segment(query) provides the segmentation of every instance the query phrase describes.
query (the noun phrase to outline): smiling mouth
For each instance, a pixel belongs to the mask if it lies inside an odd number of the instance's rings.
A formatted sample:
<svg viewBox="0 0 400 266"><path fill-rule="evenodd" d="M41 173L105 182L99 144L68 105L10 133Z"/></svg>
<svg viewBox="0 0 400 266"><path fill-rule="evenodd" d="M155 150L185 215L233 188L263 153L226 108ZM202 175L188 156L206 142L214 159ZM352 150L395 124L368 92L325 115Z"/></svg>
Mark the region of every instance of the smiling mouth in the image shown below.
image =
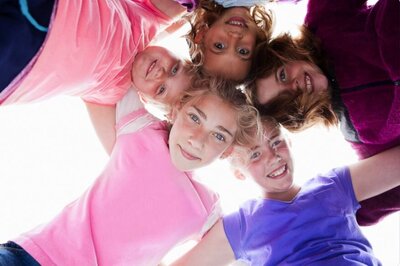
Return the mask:
<svg viewBox="0 0 400 266"><path fill-rule="evenodd" d="M313 88L312 84L311 77L307 72L305 72L304 77L304 79L306 90L308 93L312 93L313 92Z"/></svg>
<svg viewBox="0 0 400 266"><path fill-rule="evenodd" d="M226 24L233 26L244 28L248 27L247 26L245 19L244 19L240 17L234 17L230 18L227 22L226 20Z"/></svg>
<svg viewBox="0 0 400 266"><path fill-rule="evenodd" d="M178 144L179 150L180 148L181 153L183 156L184 157L187 159L192 161L196 160L200 160L201 159L187 152L179 145Z"/></svg>
<svg viewBox="0 0 400 266"><path fill-rule="evenodd" d="M269 178L276 179L278 179L282 177L286 174L287 170L287 164L284 165L275 170L266 176Z"/></svg>
<svg viewBox="0 0 400 266"><path fill-rule="evenodd" d="M150 72L151 74L151 72L154 68L157 62L157 60L154 60L150 65L146 73L146 78Z"/></svg>

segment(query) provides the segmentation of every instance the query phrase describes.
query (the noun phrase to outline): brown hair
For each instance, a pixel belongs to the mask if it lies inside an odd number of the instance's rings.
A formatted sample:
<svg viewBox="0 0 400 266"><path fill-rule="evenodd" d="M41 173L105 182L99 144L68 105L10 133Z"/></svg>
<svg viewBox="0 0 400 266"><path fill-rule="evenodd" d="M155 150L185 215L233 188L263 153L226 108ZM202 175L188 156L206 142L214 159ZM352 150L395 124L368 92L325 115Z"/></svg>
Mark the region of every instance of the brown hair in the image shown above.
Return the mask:
<svg viewBox="0 0 400 266"><path fill-rule="evenodd" d="M246 93L253 103L259 110L262 115L269 115L273 117L288 130L294 132L303 130L312 126L318 123L322 123L326 126L333 126L338 124L338 119L332 108L331 85L323 92L318 92L308 93L300 89L295 91L289 90L281 93L267 103L262 104L257 100L256 85L256 79L266 77L274 74L279 67L290 62L297 61L304 61L311 64L316 65L322 70L325 75L329 77L328 63L320 48L319 41L304 26L301 30L301 37L298 39L294 39L287 33L279 36L269 42L264 42L257 47L256 52L256 57L253 63L250 81L246 86Z"/></svg>
<svg viewBox="0 0 400 266"><path fill-rule="evenodd" d="M185 36L189 46L189 53L192 61L195 65L200 66L203 64L204 60L203 43L195 43L196 36L206 27L211 27L212 25L227 9L211 0L199 0L199 7L194 11L185 17L191 26L191 29L186 36ZM249 9L250 14L259 29L256 40L256 44L257 44L270 39L272 32L272 28L273 22L272 17L272 13L268 11L262 6L257 5Z"/></svg>
<svg viewBox="0 0 400 266"><path fill-rule="evenodd" d="M185 92L181 100L181 106L191 101L196 101L201 100L201 98L207 95L212 94L217 96L227 103L238 113L236 118L238 129L235 135L233 144L243 145L247 145L252 142L254 137L261 134L262 130L257 109L248 102L245 94L236 87L235 83L216 77L212 77L210 76L206 77L195 75L192 81L192 88Z"/></svg>

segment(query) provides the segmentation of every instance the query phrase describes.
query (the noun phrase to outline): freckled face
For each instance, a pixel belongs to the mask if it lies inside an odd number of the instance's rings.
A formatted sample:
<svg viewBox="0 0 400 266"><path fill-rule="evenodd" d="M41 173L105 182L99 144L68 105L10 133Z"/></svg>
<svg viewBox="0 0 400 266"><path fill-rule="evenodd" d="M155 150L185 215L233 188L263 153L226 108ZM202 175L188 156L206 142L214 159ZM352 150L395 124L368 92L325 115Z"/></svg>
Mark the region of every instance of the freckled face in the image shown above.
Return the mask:
<svg viewBox="0 0 400 266"><path fill-rule="evenodd" d="M164 104L172 107L180 98L183 91L190 87L190 75L186 72L182 61L165 48L158 46L149 46L136 56L132 66L132 81L136 88L142 96L156 102Z"/></svg>
<svg viewBox="0 0 400 266"><path fill-rule="evenodd" d="M226 149L233 143L234 137L237 131L236 112L231 106L223 101L218 97L211 94L207 94L198 99L194 99L185 104L178 112L172 127L169 138L169 146L171 158L173 163L179 170L188 171L205 166L221 156Z"/></svg>
<svg viewBox="0 0 400 266"><path fill-rule="evenodd" d="M254 146L250 148L241 148L235 149L235 154L239 159L236 166L247 176L251 177L262 189L265 197L279 199L286 198L286 195L290 193L293 188L293 163L290 150L286 141L280 132L279 128L273 127L270 125L264 125L264 137Z"/></svg>
<svg viewBox="0 0 400 266"><path fill-rule="evenodd" d="M205 49L204 67L209 73L217 75L230 79L240 81L246 77L250 69L252 59L256 43L256 39L259 29L250 15L248 9L241 7L237 7L228 9L204 34L204 45Z"/></svg>
<svg viewBox="0 0 400 266"><path fill-rule="evenodd" d="M319 92L327 90L328 86L328 81L326 77L316 65L310 64L304 61L293 61L277 69L274 73L267 77L261 78L256 81L256 90L258 101L262 104L267 103L281 93L287 90L293 90L300 89L308 92L309 93Z"/></svg>

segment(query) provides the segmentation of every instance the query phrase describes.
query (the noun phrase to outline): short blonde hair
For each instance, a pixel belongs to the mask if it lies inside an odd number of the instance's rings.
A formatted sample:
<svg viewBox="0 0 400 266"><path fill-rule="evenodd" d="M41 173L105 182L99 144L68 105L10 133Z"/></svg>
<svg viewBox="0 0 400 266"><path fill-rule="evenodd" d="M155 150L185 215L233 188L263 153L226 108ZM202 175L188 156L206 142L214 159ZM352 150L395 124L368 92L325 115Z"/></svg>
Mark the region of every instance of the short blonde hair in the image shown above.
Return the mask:
<svg viewBox="0 0 400 266"><path fill-rule="evenodd" d="M260 135L262 131L258 110L249 103L245 94L237 88L235 83L221 78L209 76L207 77L195 75L192 80L192 88L185 92L181 100L181 106L190 101L199 101L203 97L210 94L215 95L231 106L231 108L237 113L236 120L238 129L234 137L233 144L242 145L248 145L253 141L254 137Z"/></svg>

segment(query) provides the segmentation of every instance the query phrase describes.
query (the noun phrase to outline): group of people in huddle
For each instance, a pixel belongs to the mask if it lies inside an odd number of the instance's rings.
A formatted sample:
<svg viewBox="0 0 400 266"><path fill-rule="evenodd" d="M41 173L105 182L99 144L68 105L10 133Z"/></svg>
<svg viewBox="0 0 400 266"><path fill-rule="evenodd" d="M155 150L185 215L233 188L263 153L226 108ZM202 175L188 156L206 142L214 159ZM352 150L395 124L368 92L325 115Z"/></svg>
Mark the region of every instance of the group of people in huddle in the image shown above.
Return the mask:
<svg viewBox="0 0 400 266"><path fill-rule="evenodd" d="M198 244L171 265L228 265L238 259L254 265L382 265L359 227L374 224L400 208L400 2L396 0L379 0L371 6L364 0L308 0L307 12L299 36L294 37L287 33L272 37L274 18L266 0L37 0L25 1L1 0L0 5L0 51L1 55L0 104L5 105L41 101L59 95L79 96L83 99L99 137L110 157L101 174L82 195L63 209L52 220L0 245L0 265L163 265L163 258L173 248L189 240L197 240ZM344 137L356 151L360 160L355 164L337 168L311 178L301 187L294 182L295 167L285 130L298 132L318 124L340 127ZM218 159L227 159L238 179L250 178L262 190L260 197L244 202L234 213L221 213L218 193L193 178L195 170L208 165ZM179 58L173 51L154 44L157 34L182 18L192 26L185 36L189 49L190 59ZM157 118L146 109L151 104L165 114L165 119Z"/></svg>

